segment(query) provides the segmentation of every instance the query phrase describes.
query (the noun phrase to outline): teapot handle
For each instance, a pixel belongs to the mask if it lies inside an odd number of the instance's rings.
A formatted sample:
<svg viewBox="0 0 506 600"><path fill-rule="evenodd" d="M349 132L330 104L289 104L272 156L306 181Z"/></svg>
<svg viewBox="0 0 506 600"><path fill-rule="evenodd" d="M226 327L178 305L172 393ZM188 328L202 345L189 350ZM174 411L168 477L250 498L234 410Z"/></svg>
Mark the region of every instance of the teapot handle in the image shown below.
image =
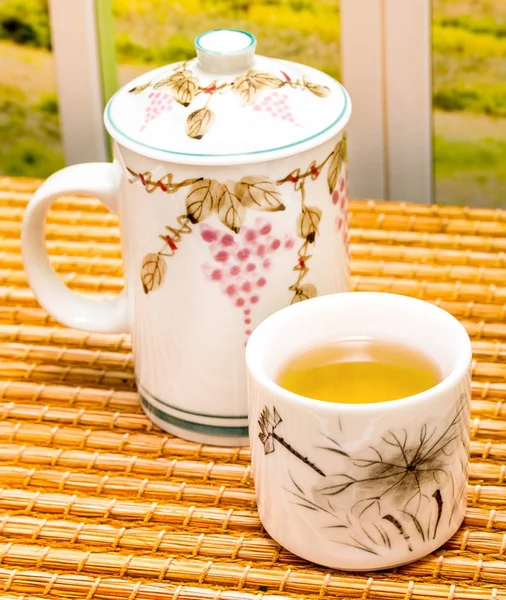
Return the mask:
<svg viewBox="0 0 506 600"><path fill-rule="evenodd" d="M23 221L21 235L21 248L24 267L28 281L41 306L63 324L73 328L105 333L121 333L129 331L127 297L124 289L116 298L102 301L90 299L73 292L58 278L50 263L45 242L45 224L47 212L53 202L63 195L74 194L87 194L97 197L112 213L117 214L120 179L120 169L118 163L86 163L67 167L52 175L39 187L28 204Z"/></svg>

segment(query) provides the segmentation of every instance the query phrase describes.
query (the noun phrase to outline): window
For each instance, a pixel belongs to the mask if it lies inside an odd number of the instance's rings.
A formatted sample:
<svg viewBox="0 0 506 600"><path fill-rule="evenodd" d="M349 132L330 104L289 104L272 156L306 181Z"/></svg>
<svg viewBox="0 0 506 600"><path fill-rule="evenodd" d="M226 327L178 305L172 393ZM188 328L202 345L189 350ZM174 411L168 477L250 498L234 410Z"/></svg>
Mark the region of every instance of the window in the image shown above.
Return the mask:
<svg viewBox="0 0 506 600"><path fill-rule="evenodd" d="M192 57L194 35L214 27L246 28L257 36L259 53L309 64L343 81L353 97L354 112L350 126L350 160L352 196L471 205L503 206L506 170L506 0L270 0L54 0L3 0L0 4L0 136L0 173L45 176L62 166L64 153L68 162L107 159L107 142L100 118L104 101L117 86L156 66ZM50 55L50 22L52 26L55 55ZM59 106L64 145L62 150L58 124ZM59 83L57 98L53 66Z"/></svg>
<svg viewBox="0 0 506 600"><path fill-rule="evenodd" d="M47 3L41 0L5 0L0 3L0 174L45 177L64 165L62 144L60 138L57 96L50 36Z"/></svg>
<svg viewBox="0 0 506 600"><path fill-rule="evenodd" d="M134 76L155 66L191 58L195 55L193 39L200 33L210 29L226 27L244 29L254 34L258 41L258 53L308 64L340 78L339 37L339 8L337 0L184 0L112 0L115 20L117 57L121 84L125 83Z"/></svg>
<svg viewBox="0 0 506 600"><path fill-rule="evenodd" d="M506 173L506 0L433 0L432 42L434 78L435 186L437 203L476 206L505 207Z"/></svg>

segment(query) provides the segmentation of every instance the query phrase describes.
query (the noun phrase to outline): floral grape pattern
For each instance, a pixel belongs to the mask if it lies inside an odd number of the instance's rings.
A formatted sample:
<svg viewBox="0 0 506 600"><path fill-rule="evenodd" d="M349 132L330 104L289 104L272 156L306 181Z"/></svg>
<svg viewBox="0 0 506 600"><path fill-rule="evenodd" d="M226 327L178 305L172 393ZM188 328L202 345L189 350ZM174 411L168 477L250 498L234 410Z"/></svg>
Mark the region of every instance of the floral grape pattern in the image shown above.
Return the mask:
<svg viewBox="0 0 506 600"><path fill-rule="evenodd" d="M336 227L343 231L343 239L347 249L348 231L346 219L347 201L347 140L345 132L332 150L321 162L313 160L305 168L296 168L285 176L275 181L264 175L247 175L236 181L221 181L200 177L190 178L176 182L173 173L168 173L159 179L154 179L150 171L139 173L127 167L130 184L140 182L149 194L159 190L168 195L186 189L185 212L177 217L177 225L167 225L159 237L163 245L157 253L151 252L144 257L141 267L141 280L144 292L148 294L162 285L166 274L165 259L174 256L186 236L192 233L192 226L203 222L214 214L228 230L237 236L243 232L246 215L249 211L260 212L280 212L285 210L281 190L282 186L291 186L300 197L300 208L294 229L296 236L302 240L297 251L297 259L293 269L297 280L288 288L292 293L291 304L317 296L317 290L315 285L307 281L313 250L318 238L322 211L318 207L306 205L306 192L308 183L317 180L326 169L328 190L333 203L340 207Z"/></svg>
<svg viewBox="0 0 506 600"><path fill-rule="evenodd" d="M288 101L288 96L285 94L281 94L275 91L270 94L263 97L262 100L257 102L253 107L255 111L260 112L264 111L272 117L286 121L297 127L303 127L295 121L295 118L291 111Z"/></svg>
<svg viewBox="0 0 506 600"><path fill-rule="evenodd" d="M172 110L175 102L173 98L169 93L156 91L151 91L148 96L151 101L147 106L145 111L144 120L141 126L141 131L143 131L149 124L151 122L159 117L163 114Z"/></svg>
<svg viewBox="0 0 506 600"><path fill-rule="evenodd" d="M294 80L286 73L281 71L277 74L252 70L227 82L216 80L207 85L203 86L189 67L195 59L175 65L172 74L156 81L137 86L128 91L132 94L140 94L148 90L152 101L146 110L144 122L141 126L141 130L164 111L162 107L170 111L168 100L157 95L162 92L171 97L182 106L189 107L198 96L206 97L205 105L193 111L187 116L186 131L189 138L200 140L209 131L215 119L215 115L209 106L213 97L217 94L232 93L236 95L243 106L254 105L261 91L266 89L277 90L287 87L308 92L320 98L328 97L331 93L328 87L303 80ZM286 98L274 91L265 104L255 104L255 110L271 110L287 120L296 123L286 102Z"/></svg>
<svg viewBox="0 0 506 600"><path fill-rule="evenodd" d="M259 302L262 291L267 282L267 274L272 265L272 255L281 250L288 250L294 247L294 240L288 237L283 240L271 235L272 227L270 223L264 219L257 218L254 227L244 227L237 236L227 233L223 233L207 224L202 224L200 228L200 236L209 246L209 250L215 265L207 263L203 265L203 270L206 277L220 285L221 291L229 298L233 305L243 312L246 339L251 333L251 310Z"/></svg>
<svg viewBox="0 0 506 600"><path fill-rule="evenodd" d="M349 262L350 256L350 245L348 218L348 170L347 165L343 165L341 173L338 179L336 187L332 193L332 204L338 208L338 214L335 219L335 224L337 232L341 234L343 243L348 259L348 271L350 266Z"/></svg>

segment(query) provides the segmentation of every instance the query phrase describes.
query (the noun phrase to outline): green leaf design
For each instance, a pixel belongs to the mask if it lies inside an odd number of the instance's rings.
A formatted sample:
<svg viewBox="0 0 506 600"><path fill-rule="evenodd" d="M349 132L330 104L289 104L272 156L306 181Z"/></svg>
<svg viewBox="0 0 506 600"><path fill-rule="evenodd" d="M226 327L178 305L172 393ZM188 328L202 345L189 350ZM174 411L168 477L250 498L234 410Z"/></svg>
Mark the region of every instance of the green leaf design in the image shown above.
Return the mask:
<svg viewBox="0 0 506 600"><path fill-rule="evenodd" d="M233 91L239 94L242 104L247 105L253 103L259 90L266 85L254 77L255 73L254 71L248 71L245 75L237 77L234 81L231 88Z"/></svg>
<svg viewBox="0 0 506 600"><path fill-rule="evenodd" d="M173 94L176 101L186 107L191 103L197 94L198 90L198 80L191 76L179 80L171 86L171 90Z"/></svg>
<svg viewBox="0 0 506 600"><path fill-rule="evenodd" d="M279 188L276 183L267 177L261 176L245 176L235 185L234 192L237 197L245 207L260 211L270 211L268 212L282 211L286 208L282 201L282 196Z"/></svg>
<svg viewBox="0 0 506 600"><path fill-rule="evenodd" d="M245 208L241 202L231 190L234 186L234 182L228 182L222 185L223 191L218 199L218 214L220 221L235 233L239 233L241 227L243 223L246 212Z"/></svg>
<svg viewBox="0 0 506 600"><path fill-rule="evenodd" d="M201 179L193 184L186 198L186 204L187 214L190 220L193 224L204 221L218 206L218 200L223 196L224 190L224 186L217 181L212 179Z"/></svg>
<svg viewBox="0 0 506 600"><path fill-rule="evenodd" d="M254 71L250 71L249 76L249 80L259 88L265 87L273 89L279 88L283 86L285 82L281 79L271 73L266 72Z"/></svg>
<svg viewBox="0 0 506 600"><path fill-rule="evenodd" d="M140 93L149 87L150 87L151 83L149 81L148 83L137 86L129 90L129 93L135 94L139 94Z"/></svg>
<svg viewBox="0 0 506 600"><path fill-rule="evenodd" d="M200 140L209 130L215 118L213 111L206 107L193 111L187 118L186 133L190 138Z"/></svg>
<svg viewBox="0 0 506 600"><path fill-rule="evenodd" d="M327 177L327 181L330 195L336 189L337 182L343 163L347 163L347 139L346 132L344 132L341 139L337 143L334 149L332 157L328 168Z"/></svg>
<svg viewBox="0 0 506 600"><path fill-rule="evenodd" d="M308 283L296 288L295 291L295 295L292 304L303 301L313 298L317 296L317 290L315 285Z"/></svg>
<svg viewBox="0 0 506 600"><path fill-rule="evenodd" d="M314 243L316 236L318 233L318 229L322 214L322 211L316 207L310 207L304 206L301 213L299 215L297 221L297 235L302 238L307 240L310 243Z"/></svg>
<svg viewBox="0 0 506 600"><path fill-rule="evenodd" d="M307 90L308 90L313 94L321 98L328 97L332 91L326 86L311 83L306 81L304 84Z"/></svg>
<svg viewBox="0 0 506 600"><path fill-rule="evenodd" d="M144 258L142 262L141 273L141 279L144 292L147 294L160 286L163 281L166 271L166 264L163 258L159 254L153 253L149 253Z"/></svg>
<svg viewBox="0 0 506 600"><path fill-rule="evenodd" d="M193 77L193 73L188 70L183 70L181 71L177 71L166 77L160 80L153 85L153 88L156 89L164 87L172 87L185 80Z"/></svg>

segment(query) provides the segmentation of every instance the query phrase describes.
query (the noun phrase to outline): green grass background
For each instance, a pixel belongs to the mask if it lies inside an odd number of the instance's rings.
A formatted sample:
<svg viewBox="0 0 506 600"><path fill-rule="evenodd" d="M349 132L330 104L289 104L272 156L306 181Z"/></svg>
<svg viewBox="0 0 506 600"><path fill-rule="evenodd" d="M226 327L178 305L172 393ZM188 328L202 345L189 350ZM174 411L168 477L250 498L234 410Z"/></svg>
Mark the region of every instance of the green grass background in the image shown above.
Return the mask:
<svg viewBox="0 0 506 600"><path fill-rule="evenodd" d="M506 181L506 0L433 0L433 43L436 195L437 202L470 205L505 206ZM210 28L229 26L247 29L256 35L259 42L259 52L309 64L340 78L339 13L338 0L113 0L116 31L116 43L120 83L154 66L194 56L193 39L197 33ZM0 0L0 174L44 177L63 165L46 0Z"/></svg>

